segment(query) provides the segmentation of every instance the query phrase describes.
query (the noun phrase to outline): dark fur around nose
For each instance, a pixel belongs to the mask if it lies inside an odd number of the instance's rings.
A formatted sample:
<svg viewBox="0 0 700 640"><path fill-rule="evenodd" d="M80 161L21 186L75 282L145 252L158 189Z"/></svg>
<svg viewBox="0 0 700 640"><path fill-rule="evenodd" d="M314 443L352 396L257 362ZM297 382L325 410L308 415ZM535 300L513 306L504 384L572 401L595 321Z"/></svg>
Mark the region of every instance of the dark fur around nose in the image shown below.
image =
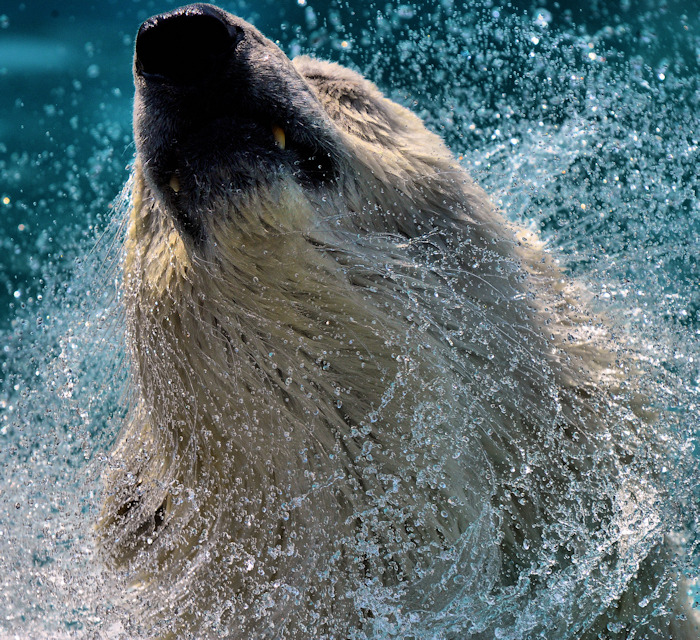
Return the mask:
<svg viewBox="0 0 700 640"><path fill-rule="evenodd" d="M227 22L224 16L216 8L209 5L197 4L183 7L172 12L156 16L143 23L137 35L135 64L137 73L148 78L159 78L175 85L195 85L211 77L225 63L243 34L240 28Z"/></svg>

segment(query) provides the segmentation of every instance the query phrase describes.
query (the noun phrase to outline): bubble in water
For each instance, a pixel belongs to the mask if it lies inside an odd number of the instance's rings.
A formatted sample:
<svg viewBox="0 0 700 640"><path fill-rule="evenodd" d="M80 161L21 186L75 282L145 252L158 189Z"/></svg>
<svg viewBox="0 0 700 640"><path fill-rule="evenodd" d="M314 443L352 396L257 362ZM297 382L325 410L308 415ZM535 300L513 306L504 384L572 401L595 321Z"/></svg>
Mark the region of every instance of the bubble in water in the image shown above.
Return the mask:
<svg viewBox="0 0 700 640"><path fill-rule="evenodd" d="M552 15L547 9L541 8L536 11L534 24L539 27L547 27L552 21Z"/></svg>

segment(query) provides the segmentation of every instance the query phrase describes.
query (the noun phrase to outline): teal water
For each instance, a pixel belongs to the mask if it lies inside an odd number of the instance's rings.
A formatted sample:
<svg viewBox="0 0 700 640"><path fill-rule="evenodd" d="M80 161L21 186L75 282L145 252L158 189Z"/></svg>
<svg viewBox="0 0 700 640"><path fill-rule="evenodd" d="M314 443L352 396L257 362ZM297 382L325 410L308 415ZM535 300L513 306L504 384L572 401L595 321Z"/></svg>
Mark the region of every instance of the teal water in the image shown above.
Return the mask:
<svg viewBox="0 0 700 640"><path fill-rule="evenodd" d="M538 229L571 274L586 282L599 306L630 339L648 365L647 390L651 390L673 445L663 480L674 500L664 511L668 524L684 538L688 573L698 576L700 385L700 215L698 166L700 99L700 9L682 1L589 2L584 9L574 2L459 2L409 3L273 1L219 3L222 7L253 22L291 56L304 51L358 68L393 98L415 110L449 145L510 218ZM172 2L0 2L0 474L0 629L11 637L121 636L129 616L107 593L107 580L92 558L91 520L96 510L100 468L128 402L118 286L119 193L134 153L130 127L132 46L138 24L151 15L177 6Z"/></svg>

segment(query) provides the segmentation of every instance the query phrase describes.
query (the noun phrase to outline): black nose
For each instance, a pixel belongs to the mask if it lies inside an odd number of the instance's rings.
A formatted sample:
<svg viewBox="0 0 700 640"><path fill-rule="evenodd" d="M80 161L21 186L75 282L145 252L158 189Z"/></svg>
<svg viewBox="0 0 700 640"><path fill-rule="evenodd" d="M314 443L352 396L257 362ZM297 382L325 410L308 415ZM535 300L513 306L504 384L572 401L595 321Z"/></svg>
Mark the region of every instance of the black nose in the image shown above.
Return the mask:
<svg viewBox="0 0 700 640"><path fill-rule="evenodd" d="M180 8L172 12L153 17L142 24L137 35L135 65L136 73L146 77L158 77L178 85L192 85L211 77L228 57L242 35L241 28L227 23L223 13L211 5L196 4Z"/></svg>

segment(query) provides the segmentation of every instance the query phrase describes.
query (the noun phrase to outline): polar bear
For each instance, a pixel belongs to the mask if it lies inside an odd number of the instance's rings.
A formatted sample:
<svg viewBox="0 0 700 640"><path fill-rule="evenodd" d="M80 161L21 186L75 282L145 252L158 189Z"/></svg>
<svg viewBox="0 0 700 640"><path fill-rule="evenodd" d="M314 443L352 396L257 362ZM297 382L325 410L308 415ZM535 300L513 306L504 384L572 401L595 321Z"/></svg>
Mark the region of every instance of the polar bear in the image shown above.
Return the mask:
<svg viewBox="0 0 700 640"><path fill-rule="evenodd" d="M123 295L136 401L105 472L105 499L97 529L105 558L131 586L129 598L152 634L167 637L298 638L430 637L441 638L541 637L574 638L696 638L697 628L678 589L670 549L660 537L657 491L649 462L644 401L623 389L632 367L611 344L603 323L577 310L582 302L533 235L506 222L439 139L414 114L384 97L372 83L340 65L301 57L291 61L253 26L211 5L195 4L147 20L139 30L135 50L135 158L123 271Z"/></svg>

